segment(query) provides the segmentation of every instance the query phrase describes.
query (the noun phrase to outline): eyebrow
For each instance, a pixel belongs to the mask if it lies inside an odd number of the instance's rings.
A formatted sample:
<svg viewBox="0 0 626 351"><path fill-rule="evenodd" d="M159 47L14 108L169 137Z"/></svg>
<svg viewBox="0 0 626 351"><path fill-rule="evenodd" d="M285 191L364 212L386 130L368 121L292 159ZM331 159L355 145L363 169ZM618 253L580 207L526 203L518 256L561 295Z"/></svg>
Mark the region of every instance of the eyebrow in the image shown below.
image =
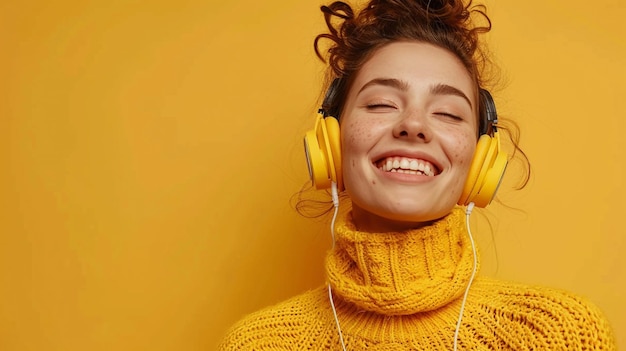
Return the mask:
<svg viewBox="0 0 626 351"><path fill-rule="evenodd" d="M461 90L449 85L440 83L435 85L431 86L430 93L436 95L449 95L458 96L464 99L468 103L471 108L474 108L469 98Z"/></svg>
<svg viewBox="0 0 626 351"><path fill-rule="evenodd" d="M362 91L371 86L379 85L391 87L403 91L407 91L410 85L405 81L393 78L376 78L369 81L361 87L358 93Z"/></svg>
<svg viewBox="0 0 626 351"><path fill-rule="evenodd" d="M409 84L405 81L393 78L376 78L369 81L361 87L358 93L362 91L371 86L379 85L391 87L397 89L401 91L407 91L409 88ZM434 95L449 95L458 96L464 99L468 103L471 108L473 108L473 106L470 99L459 89L449 85L441 83L430 86L430 93Z"/></svg>

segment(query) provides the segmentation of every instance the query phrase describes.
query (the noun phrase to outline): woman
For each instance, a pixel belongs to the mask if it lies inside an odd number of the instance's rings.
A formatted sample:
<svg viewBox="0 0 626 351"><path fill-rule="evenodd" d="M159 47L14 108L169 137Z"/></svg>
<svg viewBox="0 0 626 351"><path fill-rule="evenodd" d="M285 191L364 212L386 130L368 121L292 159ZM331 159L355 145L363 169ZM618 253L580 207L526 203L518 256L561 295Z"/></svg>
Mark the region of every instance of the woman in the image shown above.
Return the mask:
<svg viewBox="0 0 626 351"><path fill-rule="evenodd" d="M474 205L486 206L494 195L506 165L506 155L500 150L495 110L481 71L485 58L478 44L478 35L491 29L489 20L481 7L471 7L458 1L372 0L355 16L351 7L341 1L322 8L330 33L318 36L315 45L320 58L319 39L330 39L329 76L332 80L315 127L305 138L311 175L316 188L332 188L336 216L339 192L346 191L352 209L331 226L336 243L326 259L327 285L251 315L232 327L220 350L415 350L434 349L615 350L611 328L596 307L578 297L565 292L476 277L477 259L467 220ZM472 19L483 19L486 26L473 26Z"/></svg>

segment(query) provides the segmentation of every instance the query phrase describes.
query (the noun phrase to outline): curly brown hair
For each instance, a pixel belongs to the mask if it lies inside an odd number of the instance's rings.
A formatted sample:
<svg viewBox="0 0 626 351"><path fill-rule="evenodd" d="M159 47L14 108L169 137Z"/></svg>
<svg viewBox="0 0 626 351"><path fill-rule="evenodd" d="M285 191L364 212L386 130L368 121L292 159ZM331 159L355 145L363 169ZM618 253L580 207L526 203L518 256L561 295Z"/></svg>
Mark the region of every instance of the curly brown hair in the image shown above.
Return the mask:
<svg viewBox="0 0 626 351"><path fill-rule="evenodd" d="M489 57L480 46L478 38L479 34L488 32L491 28L491 23L483 5L472 6L471 0L466 6L461 0L372 0L356 15L351 6L341 1L334 2L328 6L321 6L329 32L317 35L314 42L315 52L321 60L328 63L327 83L338 77L344 82L338 86L330 106L324 106L334 112L340 111L354 78L361 67L377 49L392 42L407 40L429 43L448 50L459 58L476 84L476 95L483 84L483 68ZM321 46L322 39L331 40L331 46L325 50ZM479 21L485 24L474 25ZM324 51L328 54L326 59Z"/></svg>

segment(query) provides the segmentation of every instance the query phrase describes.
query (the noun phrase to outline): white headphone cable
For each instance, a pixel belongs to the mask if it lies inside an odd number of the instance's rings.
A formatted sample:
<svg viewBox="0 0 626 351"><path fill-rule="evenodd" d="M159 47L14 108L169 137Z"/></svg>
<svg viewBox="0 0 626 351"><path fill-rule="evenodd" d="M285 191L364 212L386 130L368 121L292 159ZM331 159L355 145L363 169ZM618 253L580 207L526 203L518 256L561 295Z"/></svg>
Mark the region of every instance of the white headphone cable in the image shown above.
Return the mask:
<svg viewBox="0 0 626 351"><path fill-rule="evenodd" d="M454 351L457 351L458 343L458 336L462 320L464 310L470 287L473 281L477 271L477 254L475 244L472 235L470 227L470 216L474 207L474 203L470 202L465 211L466 215L466 224L469 238L471 243L473 256L473 268L471 276L464 294L460 310L456 328L454 336Z"/></svg>
<svg viewBox="0 0 626 351"><path fill-rule="evenodd" d="M336 182L331 182L331 191L333 204L334 208L334 212L333 217L331 223L332 249L336 248L335 247L335 234L334 230L336 218L338 213L339 204L338 195L338 191ZM338 317L333 299L331 286L328 282L328 293L329 299L335 320L342 348L343 351L347 351L346 348Z"/></svg>

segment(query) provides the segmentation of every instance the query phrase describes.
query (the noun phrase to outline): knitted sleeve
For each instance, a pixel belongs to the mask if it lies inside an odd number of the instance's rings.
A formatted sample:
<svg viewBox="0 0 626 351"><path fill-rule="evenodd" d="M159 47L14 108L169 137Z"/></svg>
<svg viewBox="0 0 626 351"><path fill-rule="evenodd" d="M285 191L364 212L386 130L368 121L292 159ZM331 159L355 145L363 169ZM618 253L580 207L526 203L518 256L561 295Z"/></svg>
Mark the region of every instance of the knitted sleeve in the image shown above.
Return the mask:
<svg viewBox="0 0 626 351"><path fill-rule="evenodd" d="M327 312L327 304L323 289L317 289L295 297L276 305L260 310L245 317L233 326L229 331L218 348L219 351L251 351L309 349L313 350L326 349L319 344L325 344L336 338L334 334L333 321L329 319Z"/></svg>
<svg viewBox="0 0 626 351"><path fill-rule="evenodd" d="M549 288L520 285L491 280L484 280L476 286L473 293L479 302L480 308L474 310L471 319L475 321L473 333L480 338L497 338L502 343L515 350L539 349L546 350L617 350L616 344L612 330L607 320L602 313L595 305L583 298L567 292Z"/></svg>
<svg viewBox="0 0 626 351"><path fill-rule="evenodd" d="M250 314L235 324L229 331L219 347L218 351L242 351L283 350L287 349L283 344L291 339L293 341L297 340L298 335L302 334L300 325L293 323L293 318L279 306L275 306Z"/></svg>

